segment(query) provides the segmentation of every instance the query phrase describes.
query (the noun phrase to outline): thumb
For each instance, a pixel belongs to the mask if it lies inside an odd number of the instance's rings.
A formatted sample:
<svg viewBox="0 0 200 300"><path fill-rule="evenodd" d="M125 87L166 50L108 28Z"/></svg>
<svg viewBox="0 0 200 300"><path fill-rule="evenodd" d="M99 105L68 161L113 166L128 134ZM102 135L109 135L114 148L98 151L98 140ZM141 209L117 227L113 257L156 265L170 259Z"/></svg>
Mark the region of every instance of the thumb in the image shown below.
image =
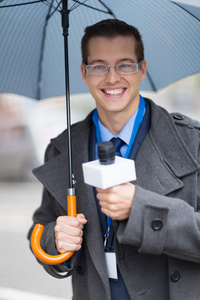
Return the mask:
<svg viewBox="0 0 200 300"><path fill-rule="evenodd" d="M82 225L84 225L88 222L87 221L84 215L82 214L77 214L76 218L77 218Z"/></svg>

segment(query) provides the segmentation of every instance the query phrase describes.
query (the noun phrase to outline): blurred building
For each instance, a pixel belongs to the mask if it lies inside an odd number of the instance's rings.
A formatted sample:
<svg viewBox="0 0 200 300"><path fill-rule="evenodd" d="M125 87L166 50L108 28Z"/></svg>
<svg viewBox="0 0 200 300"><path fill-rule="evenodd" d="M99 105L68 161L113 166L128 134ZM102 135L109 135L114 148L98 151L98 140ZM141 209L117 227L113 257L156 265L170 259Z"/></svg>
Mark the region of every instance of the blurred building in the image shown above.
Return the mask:
<svg viewBox="0 0 200 300"><path fill-rule="evenodd" d="M37 101L22 96L18 96L10 94L0 94L0 181L11 180L34 180L32 173L32 169L43 163L44 152L51 138L53 138L63 131L66 127L66 112L65 97L59 97ZM140 92L145 97L149 97L159 105L165 108L170 112L180 112L200 121L200 73L199 74L186 78L167 87L158 92L154 93ZM83 119L96 105L90 94L71 95L71 124Z"/></svg>

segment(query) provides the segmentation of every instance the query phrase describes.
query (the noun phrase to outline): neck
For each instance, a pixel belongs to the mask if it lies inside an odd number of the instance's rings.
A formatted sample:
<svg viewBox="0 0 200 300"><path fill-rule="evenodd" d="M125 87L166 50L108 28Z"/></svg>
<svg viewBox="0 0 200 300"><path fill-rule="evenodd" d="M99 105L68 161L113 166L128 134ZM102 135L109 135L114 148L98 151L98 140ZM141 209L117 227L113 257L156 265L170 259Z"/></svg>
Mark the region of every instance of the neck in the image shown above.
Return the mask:
<svg viewBox="0 0 200 300"><path fill-rule="evenodd" d="M135 104L133 108L129 107L128 109L116 112L117 111L106 111L108 112L102 111L98 106L97 109L98 113L101 123L111 132L115 135L118 135L122 130L126 124L138 108L139 104L139 98L136 104L135 102Z"/></svg>
<svg viewBox="0 0 200 300"><path fill-rule="evenodd" d="M116 115L114 112L113 114L109 114L109 117L106 117L105 115L102 117L100 117L101 123L111 132L115 135L118 135L122 130L124 126L125 126L129 119L120 117L120 115Z"/></svg>

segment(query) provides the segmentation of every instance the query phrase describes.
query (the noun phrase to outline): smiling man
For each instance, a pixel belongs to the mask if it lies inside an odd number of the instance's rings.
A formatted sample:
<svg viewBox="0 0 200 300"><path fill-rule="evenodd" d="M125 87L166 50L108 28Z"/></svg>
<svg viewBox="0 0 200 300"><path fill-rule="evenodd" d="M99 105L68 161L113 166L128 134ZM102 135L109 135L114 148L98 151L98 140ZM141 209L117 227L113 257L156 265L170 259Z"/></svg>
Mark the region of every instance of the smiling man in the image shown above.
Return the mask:
<svg viewBox="0 0 200 300"><path fill-rule="evenodd" d="M66 131L51 141L46 152L44 165L33 171L44 186L42 203L33 216L34 223L45 224L41 240L42 247L48 254L55 254L75 251L71 259L62 264L54 266L41 263L48 273L58 278L62 278L72 275L73 289L73 300L194 300L200 298L200 177L200 123L179 114L170 114L150 100L142 97L139 92L139 85L146 75L147 64L144 58L144 49L140 34L136 28L118 20L105 20L86 28L82 41L82 58L81 71L84 82L87 84L96 103L96 109L88 115L86 119L72 126L73 168L77 186L77 209L78 213L76 218L67 216L66 209L67 158ZM111 140L116 147L116 153L121 156L135 160L137 180L103 190L90 187L84 184L81 164L97 158L97 143ZM30 239L33 226L28 234Z"/></svg>
<svg viewBox="0 0 200 300"><path fill-rule="evenodd" d="M115 135L119 134L125 125L137 109L139 104L139 82L145 78L146 74L146 62L143 58L143 53L141 53L139 60L135 52L136 46L136 41L134 36L117 36L113 37L94 37L89 40L88 45L88 55L86 63L86 68L82 63L81 70L84 82L88 85L92 96L95 100L99 117L103 125L109 129ZM138 62L142 62L138 71ZM107 68L105 72L103 68Z"/></svg>

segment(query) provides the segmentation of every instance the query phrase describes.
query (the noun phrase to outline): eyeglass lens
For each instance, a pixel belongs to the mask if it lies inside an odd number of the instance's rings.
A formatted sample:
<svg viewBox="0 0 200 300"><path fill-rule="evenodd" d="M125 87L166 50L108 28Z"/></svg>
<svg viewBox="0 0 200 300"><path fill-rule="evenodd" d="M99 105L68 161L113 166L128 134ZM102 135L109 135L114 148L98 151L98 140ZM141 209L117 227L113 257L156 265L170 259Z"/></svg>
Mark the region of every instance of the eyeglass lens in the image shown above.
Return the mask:
<svg viewBox="0 0 200 300"><path fill-rule="evenodd" d="M87 66L87 70L88 74L95 75L104 75L108 73L109 71L110 67L114 67L117 73L120 74L130 74L134 73L138 71L138 64L136 63L128 63L126 64L108 65L89 65Z"/></svg>

